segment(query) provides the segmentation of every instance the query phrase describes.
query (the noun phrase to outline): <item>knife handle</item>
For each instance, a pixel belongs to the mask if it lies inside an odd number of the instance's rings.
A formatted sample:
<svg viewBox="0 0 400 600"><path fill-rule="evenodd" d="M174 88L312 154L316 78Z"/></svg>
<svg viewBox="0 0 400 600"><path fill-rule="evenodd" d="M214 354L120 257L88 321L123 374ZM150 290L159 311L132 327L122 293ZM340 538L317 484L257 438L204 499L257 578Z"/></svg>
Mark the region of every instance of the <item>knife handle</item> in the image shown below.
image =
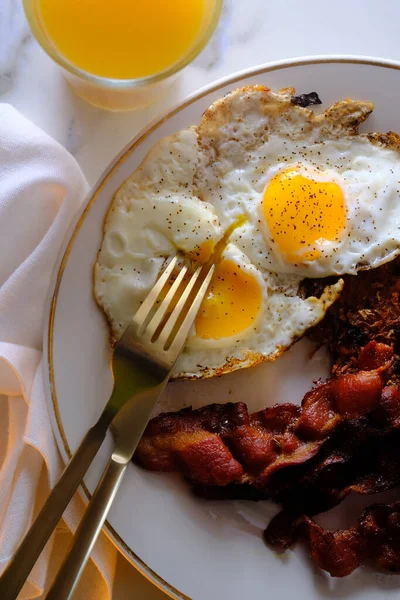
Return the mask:
<svg viewBox="0 0 400 600"><path fill-rule="evenodd" d="M115 452L111 458L96 489L74 537L72 545L64 562L56 577L47 595L45 600L71 600L81 575L103 526L127 468L128 463Z"/></svg>

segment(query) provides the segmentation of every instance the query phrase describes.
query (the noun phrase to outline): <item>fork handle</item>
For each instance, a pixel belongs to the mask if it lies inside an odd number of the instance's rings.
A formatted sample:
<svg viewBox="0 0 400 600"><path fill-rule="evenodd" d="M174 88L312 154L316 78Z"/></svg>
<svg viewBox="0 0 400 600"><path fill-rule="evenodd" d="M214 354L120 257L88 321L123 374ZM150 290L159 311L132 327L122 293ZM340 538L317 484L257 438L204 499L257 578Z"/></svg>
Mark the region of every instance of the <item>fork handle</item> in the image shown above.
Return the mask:
<svg viewBox="0 0 400 600"><path fill-rule="evenodd" d="M110 508L124 476L128 463L115 453L111 457L74 537L72 546L46 597L46 600L70 600L72 596L95 543L100 533Z"/></svg>
<svg viewBox="0 0 400 600"><path fill-rule="evenodd" d="M19 545L10 562L0 578L0 600L16 600L18 594L45 545L55 528L63 513L98 451L104 439L109 422L108 416L104 412L99 420L87 433L53 489L34 522Z"/></svg>

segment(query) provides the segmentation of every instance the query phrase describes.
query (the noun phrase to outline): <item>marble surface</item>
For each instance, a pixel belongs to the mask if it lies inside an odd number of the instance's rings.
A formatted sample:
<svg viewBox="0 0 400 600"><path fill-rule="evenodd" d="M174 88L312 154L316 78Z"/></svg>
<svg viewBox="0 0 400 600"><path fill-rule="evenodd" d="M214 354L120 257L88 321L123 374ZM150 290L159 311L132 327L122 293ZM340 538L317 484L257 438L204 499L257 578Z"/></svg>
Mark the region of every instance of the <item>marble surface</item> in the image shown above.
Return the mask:
<svg viewBox="0 0 400 600"><path fill-rule="evenodd" d="M58 69L39 47L30 32L24 16L20 0L0 0L0 102L10 103L64 145L77 159L90 183L94 183L115 155L143 126L147 121L196 89L218 78L244 68L271 61L293 57L320 54L348 54L381 57L400 60L398 25L400 21L400 2L396 0L306 0L226 0L220 24L211 42L193 64L185 69L169 97L161 100L159 104L137 112L116 114L103 111L90 106L73 95ZM114 598L119 599L161 600L166 597L132 569L122 557L118 565Z"/></svg>

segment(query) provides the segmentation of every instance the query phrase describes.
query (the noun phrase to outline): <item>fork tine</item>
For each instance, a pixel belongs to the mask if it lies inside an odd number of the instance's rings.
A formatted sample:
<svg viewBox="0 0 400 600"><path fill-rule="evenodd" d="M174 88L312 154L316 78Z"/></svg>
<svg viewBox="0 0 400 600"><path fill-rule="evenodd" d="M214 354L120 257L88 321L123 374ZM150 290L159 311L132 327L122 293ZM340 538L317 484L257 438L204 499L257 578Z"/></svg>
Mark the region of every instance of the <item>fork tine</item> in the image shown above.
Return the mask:
<svg viewBox="0 0 400 600"><path fill-rule="evenodd" d="M168 350L171 354L178 354L185 342L190 329L192 325L211 280L214 270L214 265L212 265L198 291L177 333ZM195 283L204 267L199 267L193 275L170 317L167 322L160 335L158 342L165 346L189 297Z"/></svg>
<svg viewBox="0 0 400 600"><path fill-rule="evenodd" d="M151 339L165 316L171 302L188 270L188 266L184 266L179 273L173 284L151 320L147 326L145 332L147 337Z"/></svg>
<svg viewBox="0 0 400 600"><path fill-rule="evenodd" d="M170 262L165 270L147 296L137 311L132 320L140 327L145 321L158 298L161 291L172 273L177 261L176 255Z"/></svg>
<svg viewBox="0 0 400 600"><path fill-rule="evenodd" d="M195 283L199 276L203 266L199 266L193 274L177 303L173 311L169 317L162 330L157 341L164 348L172 331L178 320L184 306L192 290Z"/></svg>
<svg viewBox="0 0 400 600"><path fill-rule="evenodd" d="M214 273L215 265L212 265L209 270L195 297L195 298L188 311L169 349L169 353L178 355L186 341L186 339L192 326L201 304L204 298Z"/></svg>

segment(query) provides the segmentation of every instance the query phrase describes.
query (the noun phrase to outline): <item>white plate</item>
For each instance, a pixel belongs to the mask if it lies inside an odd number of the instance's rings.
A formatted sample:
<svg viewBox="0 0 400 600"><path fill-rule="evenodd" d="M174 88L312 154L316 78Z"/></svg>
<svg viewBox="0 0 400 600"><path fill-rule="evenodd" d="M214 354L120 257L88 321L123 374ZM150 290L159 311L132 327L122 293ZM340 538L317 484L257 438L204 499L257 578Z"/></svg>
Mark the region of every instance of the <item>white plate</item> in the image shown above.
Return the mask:
<svg viewBox="0 0 400 600"><path fill-rule="evenodd" d="M99 415L112 389L109 362L108 331L102 314L95 304L92 292L92 268L102 237L103 218L114 192L135 169L155 142L162 137L199 122L202 112L216 99L230 90L243 85L262 84L274 89L292 86L300 93L318 91L323 102L322 109L335 101L348 97L372 100L376 109L364 128L377 131L400 130L400 65L384 61L341 57L323 57L272 64L239 74L200 91L162 119L148 128L129 145L110 167L93 193L75 228L57 275L45 340L48 358L46 373L49 401L55 432L63 458L67 461L86 431ZM375 600L397 596L400 579L361 568L345 580L334 580L312 567L304 550L300 547L280 558L263 545L262 531L276 510L270 503L208 502L193 498L187 485L177 476L144 472L131 465L109 516L107 533L125 556L156 584L174 598L234 600L270 598L276 600L350 597L354 599ZM212 402L245 400L253 410L282 401L298 402L315 379L327 373L327 358L319 353L310 360L310 345L304 340L275 363L235 373L216 380L170 384L162 404L163 408L177 408L189 404L196 406ZM105 466L110 440L106 441L86 478L82 493L87 499L93 491L101 470Z"/></svg>

